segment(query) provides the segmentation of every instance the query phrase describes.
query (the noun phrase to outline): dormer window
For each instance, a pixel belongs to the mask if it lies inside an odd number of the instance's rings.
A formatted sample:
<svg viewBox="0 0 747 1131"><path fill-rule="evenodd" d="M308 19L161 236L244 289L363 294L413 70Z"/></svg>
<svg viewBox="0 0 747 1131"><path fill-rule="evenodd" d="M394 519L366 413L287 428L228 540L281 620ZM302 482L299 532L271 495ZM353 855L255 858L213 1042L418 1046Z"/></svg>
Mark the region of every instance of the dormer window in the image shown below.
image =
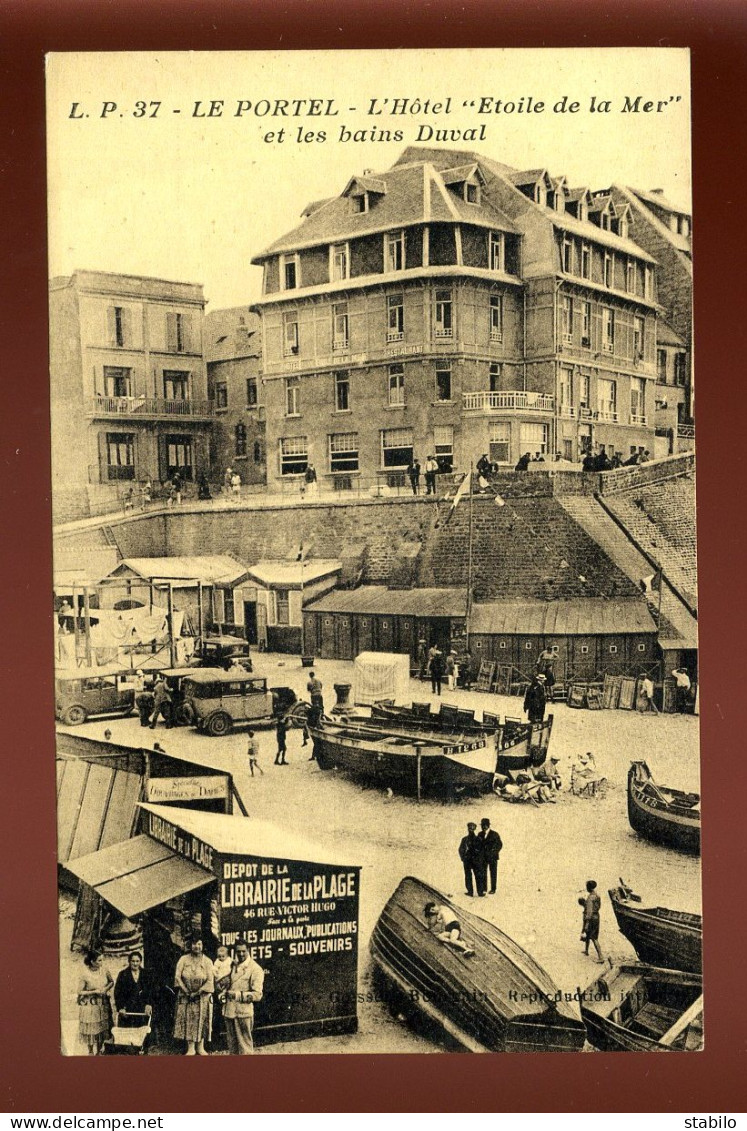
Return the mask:
<svg viewBox="0 0 747 1131"><path fill-rule="evenodd" d="M369 196L367 192L362 193L351 196L351 203L353 212L359 214L369 212Z"/></svg>
<svg viewBox="0 0 747 1131"><path fill-rule="evenodd" d="M331 281L340 281L349 278L349 249L347 244L341 244L339 245L333 245L330 249L330 275Z"/></svg>
<svg viewBox="0 0 747 1131"><path fill-rule="evenodd" d="M491 271L501 272L505 270L505 243L503 233L495 232L490 232L489 237L489 265Z"/></svg>
<svg viewBox="0 0 747 1131"><path fill-rule="evenodd" d="M617 229L618 233L621 238L628 238L628 221L627 216L621 216L618 221Z"/></svg>
<svg viewBox="0 0 747 1131"><path fill-rule="evenodd" d="M466 182L464 188L464 198L467 203L476 205L480 203L480 188L478 184Z"/></svg>
<svg viewBox="0 0 747 1131"><path fill-rule="evenodd" d="M600 225L602 229L607 231L611 230L611 217L607 211L603 211L600 215Z"/></svg>
<svg viewBox="0 0 747 1131"><path fill-rule="evenodd" d="M588 203L586 199L582 198L579 203L578 208L578 216L579 220L586 222L589 217Z"/></svg>
<svg viewBox="0 0 747 1131"><path fill-rule="evenodd" d="M545 206L547 202L547 196L545 184L539 181L534 188L534 202L542 206Z"/></svg>
<svg viewBox="0 0 747 1131"><path fill-rule="evenodd" d="M290 290L297 289L300 284L300 275L299 264L297 255L283 255L280 257L281 263L281 276L282 286L284 290Z"/></svg>

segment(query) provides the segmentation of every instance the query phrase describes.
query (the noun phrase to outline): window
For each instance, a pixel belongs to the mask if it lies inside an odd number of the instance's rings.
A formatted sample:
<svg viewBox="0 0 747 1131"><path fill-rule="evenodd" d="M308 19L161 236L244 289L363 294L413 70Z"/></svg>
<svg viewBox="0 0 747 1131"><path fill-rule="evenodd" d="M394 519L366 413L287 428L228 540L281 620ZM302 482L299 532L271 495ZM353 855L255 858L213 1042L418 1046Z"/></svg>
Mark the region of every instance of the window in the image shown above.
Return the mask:
<svg viewBox="0 0 747 1131"><path fill-rule="evenodd" d="M491 271L501 272L505 270L505 250L504 237L502 233L490 232L489 237L489 266Z"/></svg>
<svg viewBox="0 0 747 1131"><path fill-rule="evenodd" d="M560 401L561 409L571 409L573 404L573 370L566 367L561 367L560 374Z"/></svg>
<svg viewBox="0 0 747 1131"><path fill-rule="evenodd" d="M591 276L591 250L588 244L583 244L581 252L581 274L583 278L589 279Z"/></svg>
<svg viewBox="0 0 747 1131"><path fill-rule="evenodd" d="M192 440L191 436L171 435L165 437L166 449L167 477L171 477L178 472L183 480L193 480L193 457Z"/></svg>
<svg viewBox="0 0 747 1131"><path fill-rule="evenodd" d="M387 342L393 342L402 340L404 336L404 297L402 293L398 293L387 295Z"/></svg>
<svg viewBox="0 0 747 1131"><path fill-rule="evenodd" d="M602 312L603 328L602 343L603 350L607 352L614 352L614 312L611 308L603 307Z"/></svg>
<svg viewBox="0 0 747 1131"><path fill-rule="evenodd" d="M347 244L333 245L330 250L330 277L331 281L339 281L347 279L349 275L349 257Z"/></svg>
<svg viewBox="0 0 747 1131"><path fill-rule="evenodd" d="M644 355L645 333L645 323L643 318L639 316L635 316L634 321L634 336L633 347L635 359L642 359Z"/></svg>
<svg viewBox="0 0 747 1131"><path fill-rule="evenodd" d="M246 379L246 403L248 408L256 407L258 403L258 386L256 377L250 377Z"/></svg>
<svg viewBox="0 0 747 1131"><path fill-rule="evenodd" d="M613 286L614 278L614 265L613 256L609 253L605 251L604 256L603 274L604 284L607 288L611 288Z"/></svg>
<svg viewBox="0 0 747 1131"><path fill-rule="evenodd" d="M285 389L286 415L291 416L300 415L300 379L296 377L285 378Z"/></svg>
<svg viewBox="0 0 747 1131"><path fill-rule="evenodd" d="M278 589L275 594L276 612L276 621L278 625L288 625L290 622L290 611L289 607L290 603L289 598L291 592L287 589Z"/></svg>
<svg viewBox="0 0 747 1131"><path fill-rule="evenodd" d="M490 341L501 342L503 339L503 295L499 294L491 294L490 299Z"/></svg>
<svg viewBox="0 0 747 1131"><path fill-rule="evenodd" d="M110 336L116 346L123 347L126 343L126 312L124 308L120 307L114 307L109 309L112 332Z"/></svg>
<svg viewBox="0 0 747 1131"><path fill-rule="evenodd" d="M369 207L369 203L368 194L364 192L355 195L351 197L352 209L354 213L364 213L368 211Z"/></svg>
<svg viewBox="0 0 747 1131"><path fill-rule="evenodd" d="M645 423L645 384L643 378L631 378L630 393L630 401L631 423Z"/></svg>
<svg viewBox="0 0 747 1131"><path fill-rule="evenodd" d="M178 371L164 370L163 374L164 392L165 399L172 400L184 401L189 399L189 379L190 375L188 372Z"/></svg>
<svg viewBox="0 0 747 1131"><path fill-rule="evenodd" d="M333 333L333 350L347 350L349 345L349 332L348 309L347 302L342 303L332 304Z"/></svg>
<svg viewBox="0 0 747 1131"><path fill-rule="evenodd" d="M451 363L439 362L436 366L435 374L436 390L436 400L442 402L451 401L452 397L451 367Z"/></svg>
<svg viewBox="0 0 747 1131"><path fill-rule="evenodd" d="M544 206L546 203L546 186L540 182L534 186L534 199L537 204Z"/></svg>
<svg viewBox="0 0 747 1131"><path fill-rule="evenodd" d="M494 392L500 391L501 365L498 363L490 363L489 370L489 391Z"/></svg>
<svg viewBox="0 0 747 1131"><path fill-rule="evenodd" d="M166 317L167 343L167 349L171 352L181 353L186 352L188 348L187 339L187 328L185 315L179 312L167 312Z"/></svg>
<svg viewBox="0 0 747 1131"><path fill-rule="evenodd" d="M618 646L616 645L611 645L610 644L609 649L610 654L616 654L618 651Z"/></svg>
<svg viewBox="0 0 747 1131"><path fill-rule="evenodd" d="M570 462L573 462L573 440L564 437L563 442L563 458Z"/></svg>
<svg viewBox="0 0 747 1131"><path fill-rule="evenodd" d="M582 319L581 332L581 346L590 347L591 343L591 301L583 301L581 308Z"/></svg>
<svg viewBox="0 0 747 1131"><path fill-rule="evenodd" d="M103 371L104 381L104 394L108 397L127 397L131 395L131 370L124 368L105 366Z"/></svg>
<svg viewBox="0 0 747 1131"><path fill-rule="evenodd" d="M599 378L597 382L597 391L599 418L603 420L616 421L617 417L617 384L615 380L603 378Z"/></svg>
<svg viewBox="0 0 747 1131"><path fill-rule="evenodd" d="M667 354L665 349L657 349L657 382L661 384L667 384Z"/></svg>
<svg viewBox="0 0 747 1131"><path fill-rule="evenodd" d="M451 472L453 467L453 426L440 426L434 428L434 455L439 466L439 470L446 473Z"/></svg>
<svg viewBox="0 0 747 1131"><path fill-rule="evenodd" d="M581 373L579 377L579 407L589 409L590 407L590 375Z"/></svg>
<svg viewBox="0 0 747 1131"><path fill-rule="evenodd" d="M608 211L605 210L600 216L600 226L605 230L610 230L611 226L611 219Z"/></svg>
<svg viewBox="0 0 747 1131"><path fill-rule="evenodd" d="M404 231L399 231L394 233L387 233L385 236L385 271L390 272L402 271L405 267L405 235Z"/></svg>
<svg viewBox="0 0 747 1131"><path fill-rule="evenodd" d="M520 447L522 453L528 451L534 454L538 452L545 456L549 449L549 425L523 422L520 425Z"/></svg>
<svg viewBox="0 0 747 1131"><path fill-rule="evenodd" d="M253 447L253 456L254 462L258 464L263 462L263 454L262 445L259 440L255 440Z"/></svg>
<svg viewBox="0 0 747 1131"><path fill-rule="evenodd" d="M405 402L404 366L400 364L389 366L388 385L388 402L390 406L402 406Z"/></svg>
<svg viewBox="0 0 747 1131"><path fill-rule="evenodd" d="M235 456L240 457L245 457L247 453L247 435L246 426L242 423L238 423L235 428Z"/></svg>
<svg viewBox="0 0 747 1131"><path fill-rule="evenodd" d="M135 464L134 451L135 439L134 434L126 433L106 433L106 440L107 476L108 480L133 480L135 476Z"/></svg>
<svg viewBox="0 0 747 1131"><path fill-rule="evenodd" d="M489 443L489 455L491 462L498 463L508 463L510 460L510 426L508 422L494 422L490 424Z"/></svg>
<svg viewBox="0 0 747 1131"><path fill-rule="evenodd" d="M573 299L566 295L562 297L562 329L563 341L567 343L571 342L573 337L573 318L574 312Z"/></svg>
<svg viewBox="0 0 747 1131"><path fill-rule="evenodd" d="M383 430L381 434L382 450L382 468L407 468L413 462L413 434L412 429L402 428Z"/></svg>
<svg viewBox="0 0 747 1131"><path fill-rule="evenodd" d="M628 220L627 215L623 215L618 219L617 231L621 238L628 238Z"/></svg>
<svg viewBox="0 0 747 1131"><path fill-rule="evenodd" d="M677 352L674 358L674 380L676 385L684 387L686 385L687 361L685 352Z"/></svg>
<svg viewBox="0 0 747 1131"><path fill-rule="evenodd" d="M280 438L280 475L297 475L305 473L308 463L307 436Z"/></svg>
<svg viewBox="0 0 747 1131"><path fill-rule="evenodd" d="M227 383L223 381L221 382L216 382L214 389L215 393L215 405L216 409L226 409L228 406L228 394Z"/></svg>
<svg viewBox="0 0 747 1131"><path fill-rule="evenodd" d="M647 299L653 299L653 268L649 265L644 266L644 297Z"/></svg>
<svg viewBox="0 0 747 1131"><path fill-rule="evenodd" d="M480 194L479 185L469 182L465 182L464 198L467 203L472 204L479 204L480 200Z"/></svg>
<svg viewBox="0 0 747 1131"><path fill-rule="evenodd" d="M359 466L358 433L345 433L343 434L333 434L329 436L329 466L331 472L358 472Z"/></svg>
<svg viewBox="0 0 747 1131"><path fill-rule="evenodd" d="M626 289L628 293L635 293L636 285L636 269L635 260L628 258L626 265Z"/></svg>
<svg viewBox="0 0 747 1131"><path fill-rule="evenodd" d="M640 652L645 652L646 650L646 645L640 642L637 646L637 650Z"/></svg>
<svg viewBox="0 0 747 1131"><path fill-rule="evenodd" d="M298 316L297 311L293 310L283 312L283 352L284 356L294 355L299 352L299 343Z"/></svg>
<svg viewBox="0 0 747 1131"><path fill-rule="evenodd" d="M291 290L296 289L299 285L298 257L294 255L284 255L280 257L281 263L281 273L282 289L287 290Z"/></svg>
<svg viewBox="0 0 747 1131"><path fill-rule="evenodd" d="M436 289L435 294L435 307L434 311L435 321L434 329L435 337L444 338L451 338L453 333L452 310L452 291L448 289Z"/></svg>
<svg viewBox="0 0 747 1131"><path fill-rule="evenodd" d="M573 273L573 242L571 238L567 236L563 238L562 251L562 268L563 272L569 274Z"/></svg>
<svg viewBox="0 0 747 1131"><path fill-rule="evenodd" d="M350 407L350 380L348 371L341 371L334 374L335 390L335 405L336 411L340 412L349 411Z"/></svg>

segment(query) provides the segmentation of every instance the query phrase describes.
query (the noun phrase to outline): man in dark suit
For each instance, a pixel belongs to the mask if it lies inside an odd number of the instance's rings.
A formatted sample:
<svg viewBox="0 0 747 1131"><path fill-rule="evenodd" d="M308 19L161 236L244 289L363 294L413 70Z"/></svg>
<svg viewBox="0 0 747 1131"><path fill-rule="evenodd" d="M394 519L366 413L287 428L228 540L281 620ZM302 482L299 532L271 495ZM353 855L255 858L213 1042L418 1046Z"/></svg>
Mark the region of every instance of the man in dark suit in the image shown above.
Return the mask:
<svg viewBox="0 0 747 1131"><path fill-rule="evenodd" d="M498 833L490 828L490 820L484 817L481 821L481 831L477 837L486 870L489 874L490 882L490 894L495 894L497 889L497 869L499 856L503 846L502 841Z"/></svg>
<svg viewBox="0 0 747 1131"><path fill-rule="evenodd" d="M474 896L474 885L479 895L483 894L485 885L481 878L482 872L479 861L480 847L476 833L476 823L470 821L467 826L467 834L460 842L458 852L463 865L466 891L467 896Z"/></svg>

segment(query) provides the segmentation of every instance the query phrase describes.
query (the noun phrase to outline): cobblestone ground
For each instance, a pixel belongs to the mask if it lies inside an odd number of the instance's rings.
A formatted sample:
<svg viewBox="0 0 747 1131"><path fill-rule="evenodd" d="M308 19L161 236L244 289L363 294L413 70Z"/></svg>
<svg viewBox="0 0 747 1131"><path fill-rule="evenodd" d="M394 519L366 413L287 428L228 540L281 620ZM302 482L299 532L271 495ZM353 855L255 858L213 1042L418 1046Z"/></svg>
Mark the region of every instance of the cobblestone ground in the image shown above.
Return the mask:
<svg viewBox="0 0 747 1131"><path fill-rule="evenodd" d="M647 902L690 911L700 911L700 861L639 839L629 826L626 808L626 777L631 758L645 758L658 782L699 791L698 719L691 716L640 715L629 711L578 711L560 704L553 707L555 720L551 743L567 786L571 759L581 751L592 750L610 785L605 799L585 800L563 792L557 804L538 807L508 804L493 796L447 804L386 795L333 772L322 772L301 747L301 731L289 731L287 767L274 767L274 731L258 731L260 761L266 773L250 778L245 756L246 736L240 731L223 739L211 739L188 729L145 731L147 741L158 740L168 752L229 770L250 814L298 832L362 868L359 976L359 1030L356 1034L267 1047L259 1053L436 1052L440 1047L414 1033L375 996L368 940L381 908L404 874L416 875L497 925L531 953L564 992L586 987L597 975L598 967L581 952L579 894L588 878L595 878L603 896L601 942L606 955L633 959L633 949L618 931L605 891L623 877ZM487 815L503 839L497 896L478 900L466 897L457 847L468 820L477 820ZM64 1051L79 1053L75 988L82 961L69 950L73 905L61 899L62 1033ZM297 657L257 656L256 670L272 685L289 685L304 698L308 675ZM518 699L457 690L443 693L443 701L518 716L522 705ZM143 733L136 718L88 723L77 732L98 737L109 727L113 741L141 745ZM353 664L319 660L315 669L324 683L327 710L334 702L333 682L352 682ZM427 684L412 681L413 698L434 700Z"/></svg>

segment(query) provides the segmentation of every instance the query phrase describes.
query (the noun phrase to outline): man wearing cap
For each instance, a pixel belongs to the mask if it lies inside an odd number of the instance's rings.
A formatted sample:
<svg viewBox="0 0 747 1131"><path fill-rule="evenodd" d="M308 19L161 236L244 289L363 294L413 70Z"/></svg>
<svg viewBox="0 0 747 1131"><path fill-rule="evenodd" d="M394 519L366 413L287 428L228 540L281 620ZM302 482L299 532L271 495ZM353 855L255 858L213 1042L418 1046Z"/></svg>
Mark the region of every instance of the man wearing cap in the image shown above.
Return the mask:
<svg viewBox="0 0 747 1131"><path fill-rule="evenodd" d="M530 723L540 723L544 721L547 698L546 687L546 677L542 674L536 674L526 692L523 705L524 710L527 714Z"/></svg>
<svg viewBox="0 0 747 1131"><path fill-rule="evenodd" d="M466 895L472 897L474 892L473 877L477 887L478 895L482 894L480 877L481 873L478 859L481 849L476 833L477 826L475 822L467 822L467 834L460 842L458 852L463 865L465 881Z"/></svg>

